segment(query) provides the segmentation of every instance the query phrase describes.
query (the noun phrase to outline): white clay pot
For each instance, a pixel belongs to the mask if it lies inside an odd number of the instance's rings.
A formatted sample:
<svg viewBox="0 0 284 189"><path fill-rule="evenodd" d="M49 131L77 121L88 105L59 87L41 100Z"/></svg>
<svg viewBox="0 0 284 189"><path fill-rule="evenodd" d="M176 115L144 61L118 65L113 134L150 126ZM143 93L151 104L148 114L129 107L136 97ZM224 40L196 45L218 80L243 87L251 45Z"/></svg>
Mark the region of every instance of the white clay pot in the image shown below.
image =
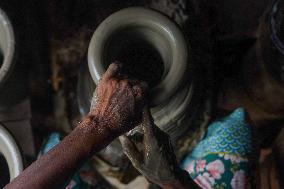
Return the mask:
<svg viewBox="0 0 284 189"><path fill-rule="evenodd" d="M15 40L13 28L9 19L5 12L0 8L0 52L3 56L3 60L0 64L0 88L4 83L7 79L13 67L13 65L14 61L13 61L15 49Z"/></svg>
<svg viewBox="0 0 284 189"><path fill-rule="evenodd" d="M188 53L188 49L184 37L179 29L169 18L158 12L148 9L134 7L136 8L130 8L124 9L113 14L101 23L95 32L90 43L88 53L88 64L91 75L96 84L97 84L107 67L112 62L104 62L111 59L111 55L126 45L127 46L131 40L139 39L139 40L144 41L151 45L160 55L163 62L164 69L162 77L159 83L151 89L152 105L158 105L172 97L177 91L184 78L187 69ZM109 46L110 42L113 45Z"/></svg>
<svg viewBox="0 0 284 189"><path fill-rule="evenodd" d="M12 136L1 123L0 125L0 152L6 160L8 165L9 171L10 181L17 177L23 170L23 158L19 148L16 142Z"/></svg>
<svg viewBox="0 0 284 189"><path fill-rule="evenodd" d="M150 89L151 103L152 107L151 110L156 124L171 136L173 140L177 140L184 132L187 128L187 116L185 115L191 101L193 92L193 86L188 76L188 69L191 63L189 60L189 49L187 46L186 41L182 33L175 23L172 22L169 18L158 12L149 9L133 7L121 10L111 15L99 25L92 38L89 46L88 55L88 64L89 72L84 67L79 75L78 90L78 98L80 111L84 115L89 111L90 103L96 85L107 68L113 55L125 46L128 47L129 41L138 39L146 42L152 46L160 55L164 69L162 76L157 84Z"/></svg>

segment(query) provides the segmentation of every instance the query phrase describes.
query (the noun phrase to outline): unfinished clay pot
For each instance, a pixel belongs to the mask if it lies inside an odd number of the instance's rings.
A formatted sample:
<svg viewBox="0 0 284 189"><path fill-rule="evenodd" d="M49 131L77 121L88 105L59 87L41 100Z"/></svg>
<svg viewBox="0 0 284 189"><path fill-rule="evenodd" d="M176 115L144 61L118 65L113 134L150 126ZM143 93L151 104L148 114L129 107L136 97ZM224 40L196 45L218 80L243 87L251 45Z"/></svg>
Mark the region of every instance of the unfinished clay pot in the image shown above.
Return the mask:
<svg viewBox="0 0 284 189"><path fill-rule="evenodd" d="M0 87L3 85L12 69L14 61L13 60L15 49L15 41L14 32L10 21L8 17L4 11L0 8Z"/></svg>
<svg viewBox="0 0 284 189"><path fill-rule="evenodd" d="M100 24L93 36L90 43L88 53L88 64L91 75L96 85L110 63L116 60L125 63L128 75L130 71L139 79L145 79L151 87L150 92L153 106L157 106L171 98L175 94L182 83L187 70L188 50L184 37L179 29L170 19L158 12L148 9L135 7L124 9L113 14Z"/></svg>
<svg viewBox="0 0 284 189"><path fill-rule="evenodd" d="M184 38L181 32L175 24L165 16L155 11L142 8L128 8L115 13L106 19L98 28L94 34L89 47L88 58L88 68L85 64L79 74L78 89L78 99L80 111L82 115L86 115L89 110L92 98L96 85L109 64L113 61L117 60L131 65L126 65L126 73L131 76L147 81L150 85L152 105L151 111L153 115L156 125L169 134L174 142L187 130L190 117L186 115L192 101L193 91L193 86L187 70L191 63L188 59L188 49Z"/></svg>

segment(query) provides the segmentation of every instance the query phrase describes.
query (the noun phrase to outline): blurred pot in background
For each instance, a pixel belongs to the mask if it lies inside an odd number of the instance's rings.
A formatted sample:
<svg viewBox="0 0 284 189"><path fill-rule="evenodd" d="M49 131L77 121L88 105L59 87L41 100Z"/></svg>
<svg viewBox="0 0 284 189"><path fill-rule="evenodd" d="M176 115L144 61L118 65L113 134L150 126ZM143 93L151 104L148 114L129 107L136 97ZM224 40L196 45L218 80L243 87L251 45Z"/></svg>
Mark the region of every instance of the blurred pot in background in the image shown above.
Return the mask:
<svg viewBox="0 0 284 189"><path fill-rule="evenodd" d="M0 187L2 188L21 173L23 169L23 158L21 154L20 149L16 142L12 136L1 123L0 126L0 167L1 171L0 178Z"/></svg>
<svg viewBox="0 0 284 189"><path fill-rule="evenodd" d="M0 7L0 86L3 86L12 70L14 65L15 43L15 39L14 30L12 26L11 22L6 13Z"/></svg>
<svg viewBox="0 0 284 189"><path fill-rule="evenodd" d="M3 57L1 62L0 73L0 110L10 106L18 103L27 98L28 94L28 66L27 59L26 43L24 35L25 27L24 25L25 21L24 8L20 9L19 5L13 1L7 1L5 0L0 2L0 51Z"/></svg>
<svg viewBox="0 0 284 189"><path fill-rule="evenodd" d="M27 3L7 0L0 1L0 52L3 58L0 63L0 120L19 142L25 155L32 157L35 155L31 124L30 125L31 114L30 101L28 100L29 86L29 69L31 60L32 50L28 48L30 40L26 35L27 33L26 23L28 17L27 15L28 11L27 7Z"/></svg>

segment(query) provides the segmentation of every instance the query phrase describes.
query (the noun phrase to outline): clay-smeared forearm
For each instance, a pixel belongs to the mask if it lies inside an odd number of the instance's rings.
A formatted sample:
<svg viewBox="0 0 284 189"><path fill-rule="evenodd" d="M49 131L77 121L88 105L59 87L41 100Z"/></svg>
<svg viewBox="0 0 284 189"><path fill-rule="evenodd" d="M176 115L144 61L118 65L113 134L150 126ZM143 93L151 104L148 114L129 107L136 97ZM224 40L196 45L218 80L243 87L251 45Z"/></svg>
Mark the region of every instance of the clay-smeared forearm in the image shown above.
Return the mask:
<svg viewBox="0 0 284 189"><path fill-rule="evenodd" d="M64 138L62 142L60 143L53 149L39 159L30 166L19 176L4 188L7 189L43 189L48 188L52 189L62 187L74 173L93 153L100 150L112 141L115 136L111 136L107 130L108 127L97 122L93 122L93 117L92 119L86 118L71 134Z"/></svg>
<svg viewBox="0 0 284 189"><path fill-rule="evenodd" d="M109 144L112 140L133 128L136 125L132 124L139 121L141 110L144 100L146 85L137 81L132 81L125 79L120 80L118 76L121 66L118 64L111 64L98 85L96 90L97 100L95 106L91 108L89 115L82 121L77 128L73 131L60 143L52 150L32 164L19 176L8 185L7 184L6 189L11 188L15 189L19 188L24 189L45 189L49 188L53 189L64 185L75 172L89 157Z"/></svg>

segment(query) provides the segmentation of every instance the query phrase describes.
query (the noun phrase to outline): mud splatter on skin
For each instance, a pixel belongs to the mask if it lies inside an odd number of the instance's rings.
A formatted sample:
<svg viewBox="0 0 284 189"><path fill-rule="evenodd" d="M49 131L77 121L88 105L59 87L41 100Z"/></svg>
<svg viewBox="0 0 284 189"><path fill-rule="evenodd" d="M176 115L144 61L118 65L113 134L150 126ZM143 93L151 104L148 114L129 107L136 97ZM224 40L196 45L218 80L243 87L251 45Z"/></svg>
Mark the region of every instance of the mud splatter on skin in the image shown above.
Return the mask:
<svg viewBox="0 0 284 189"><path fill-rule="evenodd" d="M144 97L142 94L137 95L133 92L132 87L126 80L120 81L115 77L118 71L118 66L113 64L112 64L104 75L97 89L97 95L98 99L94 109L92 109L88 116L86 116L75 130L74 130L67 136L54 148L35 162L29 167L18 177L5 188L31 188L35 189L56 188L61 187L86 160L95 153L105 147L118 136L136 126L130 122L135 116L134 112L136 111L137 105L142 103Z"/></svg>
<svg viewBox="0 0 284 189"><path fill-rule="evenodd" d="M5 188L34 188L32 189L58 188L62 186L73 174L91 155L104 147L113 139L104 126L99 124L95 126L89 119L85 119L80 126L75 129L71 134L64 138L62 142L58 144L55 148L50 151L35 162L29 167L18 177Z"/></svg>
<svg viewBox="0 0 284 189"><path fill-rule="evenodd" d="M117 78L103 78L99 83L95 93L95 100L93 100L91 111L89 115L93 115L102 122L106 123L110 130L117 134L118 136L126 132L136 125L132 123L139 120L143 104L145 91L147 87L146 85L137 81L133 82L129 80L124 79L119 81ZM117 65L116 72L119 76L121 67L120 65L114 64ZM135 82L135 86L130 85ZM107 86L106 82L110 83ZM114 93L111 91L115 91Z"/></svg>
<svg viewBox="0 0 284 189"><path fill-rule="evenodd" d="M97 89L97 93L98 101L87 117L83 119L79 126L66 137L53 149L36 161L29 167L18 177L5 188L31 188L35 189L56 188L61 187L85 161L92 155L108 145L113 140L118 136L128 131L136 125L130 123L134 116L138 104L142 103L144 95L140 94L138 95L133 92L132 87L127 80L118 81L116 75L118 72L118 65L112 64L104 75ZM140 89L141 93L144 89Z"/></svg>
<svg viewBox="0 0 284 189"><path fill-rule="evenodd" d="M158 128L154 123L153 119L148 108L143 109L143 115L142 122L141 126L144 134L143 145L143 149L140 151L137 149L135 144L129 139L125 136L119 137L124 151L132 163L135 168L149 180L159 185L163 188L173 188L180 189L191 188L193 189L198 188L194 182L187 173L180 168L176 159L175 153L170 140L169 136Z"/></svg>

